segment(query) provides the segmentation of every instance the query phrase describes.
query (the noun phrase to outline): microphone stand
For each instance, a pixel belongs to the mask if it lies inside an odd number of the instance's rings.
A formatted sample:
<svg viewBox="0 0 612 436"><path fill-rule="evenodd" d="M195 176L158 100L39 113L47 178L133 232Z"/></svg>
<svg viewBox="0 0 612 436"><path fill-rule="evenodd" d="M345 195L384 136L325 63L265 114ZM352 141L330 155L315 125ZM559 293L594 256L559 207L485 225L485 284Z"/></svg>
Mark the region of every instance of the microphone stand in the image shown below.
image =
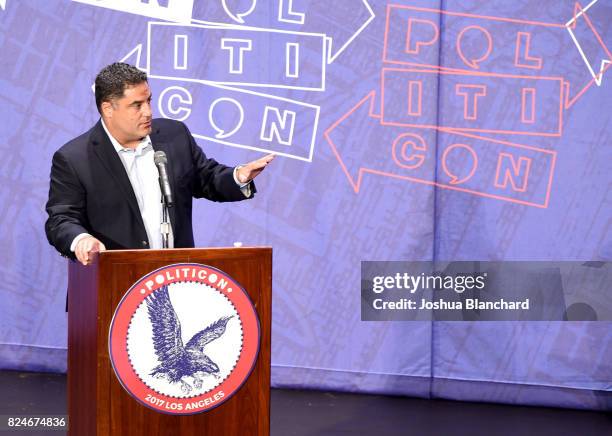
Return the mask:
<svg viewBox="0 0 612 436"><path fill-rule="evenodd" d="M162 248L165 249L169 248L169 241L170 227L168 205L166 200L166 196L162 194L162 219L161 226L162 244Z"/></svg>
<svg viewBox="0 0 612 436"><path fill-rule="evenodd" d="M154 163L158 170L159 174L159 179L162 207L162 220L161 225L162 247L163 249L169 248L169 237L171 229L169 219L169 213L168 209L173 206L172 201L171 189L166 168L167 160L166 154L162 151L156 151L154 154Z"/></svg>

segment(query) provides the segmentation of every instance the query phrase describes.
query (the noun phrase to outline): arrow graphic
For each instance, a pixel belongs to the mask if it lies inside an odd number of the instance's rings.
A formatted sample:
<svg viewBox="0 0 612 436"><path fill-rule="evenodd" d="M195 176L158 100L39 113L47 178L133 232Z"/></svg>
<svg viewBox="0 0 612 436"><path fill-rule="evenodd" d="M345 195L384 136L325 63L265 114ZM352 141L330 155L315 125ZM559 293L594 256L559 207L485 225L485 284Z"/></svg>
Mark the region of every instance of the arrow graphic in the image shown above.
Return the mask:
<svg viewBox="0 0 612 436"><path fill-rule="evenodd" d="M355 193L359 193L364 174L368 173L424 183L424 180L433 180L435 166L430 154L427 160L421 141L413 137L415 154L415 158L403 167L394 164L391 155L396 138L413 132L407 129L380 125L380 117L374 109L375 91L371 91L324 132L325 137ZM423 131L426 135L428 140L435 141L435 131ZM412 162L414 168L408 168ZM403 137L407 142L410 137ZM410 157L406 156L405 160L409 161ZM414 166L418 161L420 165Z"/></svg>
<svg viewBox="0 0 612 436"><path fill-rule="evenodd" d="M356 7L355 0L333 1L334 8L330 10L330 3L318 1L310 8L309 13L313 12L318 19L306 22L308 30L320 33L325 33L328 37L329 42L328 59L329 64L335 61L370 23L375 17L373 10L366 0L362 0L360 5Z"/></svg>
<svg viewBox="0 0 612 436"><path fill-rule="evenodd" d="M612 55L585 12L598 2L594 0L583 9L578 1L575 5L573 18L566 23L566 28L589 72L596 86L601 86L603 74L607 69L612 61ZM599 60L594 62L595 66L591 64L585 51L576 34L580 25L588 27L594 38L599 45L597 48ZM591 86L593 82L589 82L587 86ZM585 28L584 33L589 34Z"/></svg>
<svg viewBox="0 0 612 436"><path fill-rule="evenodd" d="M147 72L147 66L142 63L142 44L139 44L131 50L122 58L117 61L122 62L128 63L143 71ZM92 83L91 88L92 92L95 92L95 83ZM6 0L0 0L1 2Z"/></svg>
<svg viewBox="0 0 612 436"><path fill-rule="evenodd" d="M142 49L143 44L141 43L136 46L123 57L118 62L125 62L135 66L139 69L145 71L147 70L147 66L143 63L142 54Z"/></svg>

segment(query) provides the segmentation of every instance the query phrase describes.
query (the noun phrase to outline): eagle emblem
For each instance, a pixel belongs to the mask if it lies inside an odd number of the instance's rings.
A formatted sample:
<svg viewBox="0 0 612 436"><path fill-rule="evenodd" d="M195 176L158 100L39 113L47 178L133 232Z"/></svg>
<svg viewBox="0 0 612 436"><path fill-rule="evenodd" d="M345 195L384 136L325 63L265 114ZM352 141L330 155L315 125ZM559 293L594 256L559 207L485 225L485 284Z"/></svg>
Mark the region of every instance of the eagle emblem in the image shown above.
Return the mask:
<svg viewBox="0 0 612 436"><path fill-rule="evenodd" d="M164 378L172 384L180 383L181 392L188 394L195 388L199 390L202 386L202 377L211 376L220 379L220 371L218 366L205 352L206 345L218 339L225 333L228 321L234 316L226 316L222 317L194 335L184 345L182 335L181 324L170 300L167 286L162 286L158 291L151 294L145 299L149 318L152 326L152 336L155 354L160 362L149 374L156 378Z"/></svg>

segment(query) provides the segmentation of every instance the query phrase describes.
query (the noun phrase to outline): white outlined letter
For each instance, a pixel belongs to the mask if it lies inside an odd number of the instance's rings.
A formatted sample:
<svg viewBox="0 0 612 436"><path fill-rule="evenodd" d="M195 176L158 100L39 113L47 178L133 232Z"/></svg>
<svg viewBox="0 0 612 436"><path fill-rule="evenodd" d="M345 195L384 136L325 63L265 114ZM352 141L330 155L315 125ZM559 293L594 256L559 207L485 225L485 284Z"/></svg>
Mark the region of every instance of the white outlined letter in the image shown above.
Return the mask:
<svg viewBox="0 0 612 436"><path fill-rule="evenodd" d="M165 89L160 95L158 102L158 108L160 113L163 117L181 121L183 121L189 117L191 113L192 97L188 90L179 86L172 86Z"/></svg>
<svg viewBox="0 0 612 436"><path fill-rule="evenodd" d="M188 48L188 35L175 35L174 40L174 69L179 70L187 70Z"/></svg>
<svg viewBox="0 0 612 436"><path fill-rule="evenodd" d="M252 0L250 7L244 12L240 13L235 13L231 11L227 4L227 0L222 0L222 4L223 8L227 15L235 21L241 24L245 24L244 18L252 13L256 5L256 0Z"/></svg>
<svg viewBox="0 0 612 436"><path fill-rule="evenodd" d="M266 106L262 123L260 135L261 140L270 142L274 141L273 136L275 136L277 142L283 145L292 145L293 141L294 128L295 124L296 112L287 110L283 110L282 117L279 110L279 109L275 107ZM274 113L276 120L274 121L269 121L268 116L270 113ZM285 140L281 136L281 130L285 136Z"/></svg>
<svg viewBox="0 0 612 436"><path fill-rule="evenodd" d="M225 38L221 38L221 48L224 49L229 50L230 54L229 61L229 74L242 74L243 70L243 61L244 51L252 51L252 41L247 39ZM237 50L233 51L235 47Z"/></svg>
<svg viewBox="0 0 612 436"><path fill-rule="evenodd" d="M279 0L278 21L298 24L304 24L305 18L305 14L296 12L293 9L293 0Z"/></svg>
<svg viewBox="0 0 612 436"><path fill-rule="evenodd" d="M220 139L230 137L239 130L243 123L244 119L244 110L240 103L236 100L232 98L223 97L215 100L210 106L208 114L209 121L212 128L217 132L214 137ZM239 117L238 121L235 126L231 129L226 131L222 128L220 128L214 120L214 116L213 115L215 108L220 102L228 102L238 109ZM230 117L226 115L221 117L223 119L230 119Z"/></svg>
<svg viewBox="0 0 612 436"><path fill-rule="evenodd" d="M299 77L299 43L286 43L286 64L285 73L286 77L297 78Z"/></svg>

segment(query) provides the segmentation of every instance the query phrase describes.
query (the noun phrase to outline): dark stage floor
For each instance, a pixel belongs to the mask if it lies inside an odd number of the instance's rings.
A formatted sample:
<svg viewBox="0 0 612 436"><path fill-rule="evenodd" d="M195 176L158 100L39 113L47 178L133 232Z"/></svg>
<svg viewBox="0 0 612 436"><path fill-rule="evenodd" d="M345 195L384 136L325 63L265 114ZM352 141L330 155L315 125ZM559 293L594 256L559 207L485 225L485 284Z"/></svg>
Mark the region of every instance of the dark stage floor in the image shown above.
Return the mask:
<svg viewBox="0 0 612 436"><path fill-rule="evenodd" d="M527 407L381 396L331 393L327 392L284 390L273 389L271 396L271 435L276 436L337 435L383 435L448 436L463 435L470 436L524 436L612 436L612 415L603 413L560 409ZM62 375L0 371L0 386L2 397L0 404L0 415L29 414L66 414L66 377ZM14 432L15 435L57 435L63 432Z"/></svg>

